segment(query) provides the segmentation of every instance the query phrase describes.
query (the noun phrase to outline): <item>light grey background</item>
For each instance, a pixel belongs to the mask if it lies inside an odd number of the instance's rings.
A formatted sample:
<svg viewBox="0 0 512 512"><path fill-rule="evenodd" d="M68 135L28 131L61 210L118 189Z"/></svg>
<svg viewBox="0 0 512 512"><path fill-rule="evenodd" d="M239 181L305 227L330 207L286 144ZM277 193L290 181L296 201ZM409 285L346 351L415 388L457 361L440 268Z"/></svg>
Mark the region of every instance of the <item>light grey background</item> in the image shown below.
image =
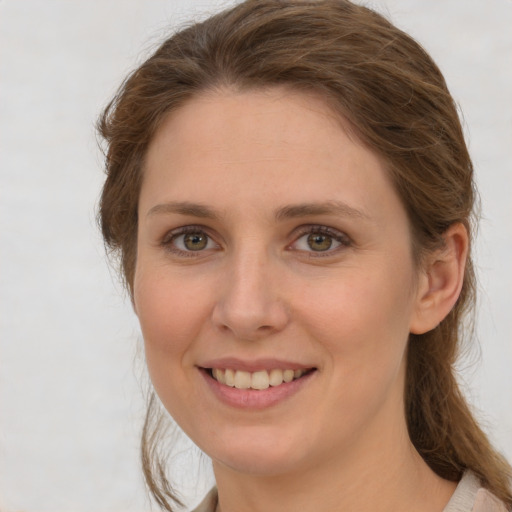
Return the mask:
<svg viewBox="0 0 512 512"><path fill-rule="evenodd" d="M92 125L124 75L143 58L171 26L215 10L221 2L203 0L0 0L0 501L3 512L135 511L150 510L141 481L138 460L138 435L144 407L136 353L140 340L138 326L120 286L107 267L94 213L102 178L101 162ZM463 108L465 129L474 160L483 204L483 220L477 246L481 293L478 321L481 357L476 350L460 365L465 388L496 445L512 460L512 119L512 0L379 0L371 3L425 45L444 72L453 95ZM187 453L177 462L194 503L204 491L204 483L194 496L196 470L189 470Z"/></svg>

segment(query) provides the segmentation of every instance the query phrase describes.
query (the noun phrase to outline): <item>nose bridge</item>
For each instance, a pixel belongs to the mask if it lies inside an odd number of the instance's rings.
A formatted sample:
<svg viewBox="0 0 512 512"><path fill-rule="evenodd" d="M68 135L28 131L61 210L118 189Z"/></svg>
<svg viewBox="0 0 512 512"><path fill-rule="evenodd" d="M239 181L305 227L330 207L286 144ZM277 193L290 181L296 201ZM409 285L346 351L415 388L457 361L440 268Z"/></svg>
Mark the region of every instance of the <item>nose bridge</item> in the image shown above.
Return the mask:
<svg viewBox="0 0 512 512"><path fill-rule="evenodd" d="M236 249L226 261L227 269L214 309L213 316L214 323L222 329L231 331L234 336L241 339L254 339L281 329L287 324L287 314L286 307L279 292L279 273L278 264L266 248L255 241L249 241Z"/></svg>

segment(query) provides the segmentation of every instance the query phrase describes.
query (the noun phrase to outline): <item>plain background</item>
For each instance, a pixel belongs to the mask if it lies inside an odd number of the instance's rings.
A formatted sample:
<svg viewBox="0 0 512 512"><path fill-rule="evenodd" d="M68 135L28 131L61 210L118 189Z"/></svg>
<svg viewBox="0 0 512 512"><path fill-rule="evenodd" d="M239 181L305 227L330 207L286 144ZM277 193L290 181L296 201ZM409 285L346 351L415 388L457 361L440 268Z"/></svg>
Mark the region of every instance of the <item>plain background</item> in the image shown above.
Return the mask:
<svg viewBox="0 0 512 512"><path fill-rule="evenodd" d="M216 10L221 3L205 0L0 0L0 473L0 509L5 512L149 511L138 464L138 437L144 405L139 329L117 278L109 271L95 221L95 208L102 181L101 160L96 144L93 122L122 79L172 27ZM481 293L477 323L480 350L475 349L459 364L464 388L495 444L512 460L512 178L512 0L377 0L370 3L419 40L440 64L454 97L463 109L465 130L474 161L483 204L483 222L476 247ZM196 503L208 484L205 475L189 468L189 452L185 450L177 465L188 486L191 503ZM196 473L203 484L196 486Z"/></svg>

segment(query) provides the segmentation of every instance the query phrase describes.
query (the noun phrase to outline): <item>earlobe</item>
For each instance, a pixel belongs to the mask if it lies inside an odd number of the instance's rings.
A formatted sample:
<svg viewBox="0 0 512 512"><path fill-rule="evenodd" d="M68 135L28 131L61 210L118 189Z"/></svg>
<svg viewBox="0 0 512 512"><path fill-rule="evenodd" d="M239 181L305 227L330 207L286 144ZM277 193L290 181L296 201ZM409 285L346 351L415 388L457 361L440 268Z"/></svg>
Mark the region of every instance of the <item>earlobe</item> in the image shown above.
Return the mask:
<svg viewBox="0 0 512 512"><path fill-rule="evenodd" d="M455 304L461 292L469 243L467 230L462 224L458 223L451 226L444 234L444 246L428 256L418 284L416 304L411 323L410 332L414 334L422 334L435 328L448 314Z"/></svg>

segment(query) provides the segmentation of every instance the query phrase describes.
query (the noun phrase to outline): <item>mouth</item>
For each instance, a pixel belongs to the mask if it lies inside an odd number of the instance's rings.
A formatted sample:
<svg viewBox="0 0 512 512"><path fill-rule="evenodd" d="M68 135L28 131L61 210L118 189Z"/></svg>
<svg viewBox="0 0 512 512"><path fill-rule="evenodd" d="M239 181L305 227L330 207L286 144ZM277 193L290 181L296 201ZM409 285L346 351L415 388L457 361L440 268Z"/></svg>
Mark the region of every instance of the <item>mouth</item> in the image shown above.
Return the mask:
<svg viewBox="0 0 512 512"><path fill-rule="evenodd" d="M317 368L295 369L283 369L277 368L260 370L252 372L227 368L204 368L207 374L213 379L219 383L228 387L243 390L253 390L262 391L271 388L276 388L300 379L314 372Z"/></svg>

